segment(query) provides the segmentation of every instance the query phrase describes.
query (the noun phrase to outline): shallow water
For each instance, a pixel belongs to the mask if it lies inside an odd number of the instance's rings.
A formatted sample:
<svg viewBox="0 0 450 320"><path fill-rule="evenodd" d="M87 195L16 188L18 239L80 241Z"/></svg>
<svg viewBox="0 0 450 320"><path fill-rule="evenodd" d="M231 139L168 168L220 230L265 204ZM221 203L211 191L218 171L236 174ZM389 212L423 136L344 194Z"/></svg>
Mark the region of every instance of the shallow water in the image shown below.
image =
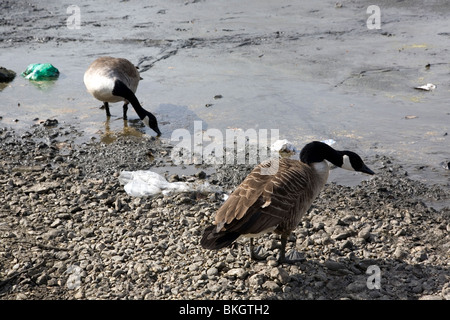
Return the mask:
<svg viewBox="0 0 450 320"><path fill-rule="evenodd" d="M52 1L31 6L19 0L15 8L2 7L2 18L9 22L1 24L0 65L17 72L16 79L1 90L0 126L25 132L30 125L51 118L74 125L86 134L80 141L95 139L111 144L118 135L154 135L153 131L142 126L131 107L128 112L130 121L123 122L121 103L112 104L110 121L106 121L105 111L100 109L101 103L87 93L83 83L83 74L89 64L100 55L124 56L140 67L143 79L139 84L137 95L143 106L157 116L164 139L170 139L174 130L182 128L194 131L194 121L201 121L203 130L216 128L225 134L225 129L279 129L279 139L288 139L299 147L312 140L334 139L336 148L353 150L366 159L373 159L369 164L374 171L383 165L375 160L375 155L390 155L402 162L410 177L429 183L449 184L450 172L444 169L441 163L450 161L449 135L450 113L450 66L447 49L450 44L446 15L450 5L440 2L423 9L418 1L392 5L388 2L381 2L382 30L368 30L365 23L368 16L365 11L369 3L365 1L336 8L334 3L312 3L308 1L248 1L244 4L236 0L222 4L212 1L162 2L129 1L108 4L79 1L81 27L74 30L66 27L68 1ZM60 70L61 74L57 81L37 83L26 80L19 75L30 63L49 62ZM351 185L369 177L332 169L330 180ZM431 82L438 86L433 92L417 91L414 87Z"/></svg>

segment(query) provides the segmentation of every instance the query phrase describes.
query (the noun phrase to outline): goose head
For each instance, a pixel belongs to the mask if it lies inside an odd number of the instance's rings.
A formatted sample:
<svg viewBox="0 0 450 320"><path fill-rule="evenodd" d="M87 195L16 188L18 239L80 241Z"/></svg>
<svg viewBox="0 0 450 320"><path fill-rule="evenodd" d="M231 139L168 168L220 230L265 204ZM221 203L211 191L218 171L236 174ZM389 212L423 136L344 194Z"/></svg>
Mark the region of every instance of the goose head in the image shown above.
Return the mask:
<svg viewBox="0 0 450 320"><path fill-rule="evenodd" d="M149 127L156 132L158 137L161 136L161 132L159 129L156 117L151 113L145 110L144 111L144 116L143 121L145 125Z"/></svg>
<svg viewBox="0 0 450 320"><path fill-rule="evenodd" d="M340 154L342 160L342 164L340 166L337 164L335 164L343 169L344 169L352 171L356 171L365 173L371 175L375 174L374 173L371 169L367 167L359 155L351 151L338 151L338 154Z"/></svg>
<svg viewBox="0 0 450 320"><path fill-rule="evenodd" d="M334 149L330 146L322 142L315 141L305 145L300 154L300 160L307 164L311 164L321 162L326 160L339 167L346 170L362 172L371 175L375 173L365 165L363 161L359 155L351 151L339 151Z"/></svg>

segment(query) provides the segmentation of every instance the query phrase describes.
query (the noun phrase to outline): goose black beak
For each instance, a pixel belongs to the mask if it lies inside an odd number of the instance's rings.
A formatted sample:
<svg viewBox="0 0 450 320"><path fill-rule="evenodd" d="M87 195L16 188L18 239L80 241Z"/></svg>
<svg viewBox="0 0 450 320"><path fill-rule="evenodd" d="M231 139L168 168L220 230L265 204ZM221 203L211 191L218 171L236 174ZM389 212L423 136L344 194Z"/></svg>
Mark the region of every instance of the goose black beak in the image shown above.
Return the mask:
<svg viewBox="0 0 450 320"><path fill-rule="evenodd" d="M365 165L363 164L362 168L358 171L371 175L374 175L375 173Z"/></svg>

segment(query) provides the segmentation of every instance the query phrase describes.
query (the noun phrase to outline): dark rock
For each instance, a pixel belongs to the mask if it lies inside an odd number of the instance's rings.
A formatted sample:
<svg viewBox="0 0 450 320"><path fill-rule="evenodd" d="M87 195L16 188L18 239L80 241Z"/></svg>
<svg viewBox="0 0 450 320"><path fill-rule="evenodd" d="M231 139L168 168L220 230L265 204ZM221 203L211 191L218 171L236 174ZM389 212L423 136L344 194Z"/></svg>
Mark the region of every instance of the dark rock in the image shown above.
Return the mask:
<svg viewBox="0 0 450 320"><path fill-rule="evenodd" d="M44 127L52 127L58 125L58 120L56 119L47 119L43 124Z"/></svg>
<svg viewBox="0 0 450 320"><path fill-rule="evenodd" d="M0 82L10 82L15 78L16 74L14 71L7 69L3 67L0 67Z"/></svg>

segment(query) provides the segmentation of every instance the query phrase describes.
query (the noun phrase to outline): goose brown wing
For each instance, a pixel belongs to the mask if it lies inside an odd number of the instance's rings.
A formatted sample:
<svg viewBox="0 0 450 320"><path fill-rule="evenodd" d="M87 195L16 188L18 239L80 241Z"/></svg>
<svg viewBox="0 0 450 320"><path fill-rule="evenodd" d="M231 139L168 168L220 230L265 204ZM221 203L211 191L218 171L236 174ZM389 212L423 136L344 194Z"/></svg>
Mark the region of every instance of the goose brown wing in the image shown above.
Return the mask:
<svg viewBox="0 0 450 320"><path fill-rule="evenodd" d="M312 172L309 166L304 164L297 160L287 159L280 159L278 162L278 169L275 174L270 175L262 174L262 170L267 169L269 163L265 162L257 166L234 191L223 205L217 212L215 221L216 227L215 232L238 232L242 234L256 234L284 223L288 223L298 210L300 200L309 196L308 185L312 180Z"/></svg>

